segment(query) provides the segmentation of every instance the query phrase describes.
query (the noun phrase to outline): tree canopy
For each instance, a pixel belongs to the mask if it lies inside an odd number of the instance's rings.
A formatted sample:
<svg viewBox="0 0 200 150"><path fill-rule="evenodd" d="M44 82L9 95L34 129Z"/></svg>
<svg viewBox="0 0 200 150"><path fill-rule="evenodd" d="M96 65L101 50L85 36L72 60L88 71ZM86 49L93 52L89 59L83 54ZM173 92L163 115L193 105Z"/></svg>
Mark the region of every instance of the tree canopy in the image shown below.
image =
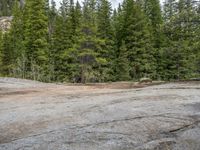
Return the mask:
<svg viewBox="0 0 200 150"><path fill-rule="evenodd" d="M7 76L25 78L49 82L80 82L84 83L89 82L124 81L135 80L144 77L148 77L157 80L177 80L193 78L200 76L200 3L194 0L165 0L162 10L159 0L137 1L139 0L125 0L120 4L118 8L113 10L111 3L107 0L84 0L82 4L69 0L62 0L60 8L58 10L54 0L26 0L26 3L22 0L11 1L7 0L0 1L0 16L13 16L11 28L8 32L4 33L0 32L0 75Z"/></svg>

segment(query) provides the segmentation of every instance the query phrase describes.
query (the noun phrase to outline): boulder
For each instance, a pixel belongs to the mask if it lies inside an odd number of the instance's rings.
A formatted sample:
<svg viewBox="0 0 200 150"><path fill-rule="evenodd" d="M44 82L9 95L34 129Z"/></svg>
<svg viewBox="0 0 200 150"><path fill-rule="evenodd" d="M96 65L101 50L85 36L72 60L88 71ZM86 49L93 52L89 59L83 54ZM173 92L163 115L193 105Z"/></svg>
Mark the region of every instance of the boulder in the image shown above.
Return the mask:
<svg viewBox="0 0 200 150"><path fill-rule="evenodd" d="M3 33L9 30L11 26L12 18L14 17L11 16L9 17L0 17L0 30L4 31L3 32Z"/></svg>
<svg viewBox="0 0 200 150"><path fill-rule="evenodd" d="M152 83L152 79L148 78L144 78L146 77L142 78L138 81L141 83Z"/></svg>

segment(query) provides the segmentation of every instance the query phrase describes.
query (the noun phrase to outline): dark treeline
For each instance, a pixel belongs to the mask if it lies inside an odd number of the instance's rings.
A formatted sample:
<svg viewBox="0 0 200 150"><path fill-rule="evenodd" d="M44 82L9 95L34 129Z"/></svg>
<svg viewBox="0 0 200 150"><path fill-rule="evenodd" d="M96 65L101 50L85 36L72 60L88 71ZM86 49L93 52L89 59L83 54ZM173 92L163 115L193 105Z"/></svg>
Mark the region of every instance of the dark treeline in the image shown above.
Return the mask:
<svg viewBox="0 0 200 150"><path fill-rule="evenodd" d="M112 10L111 3L106 0L84 0L83 4L76 3L72 0L63 0L59 9L56 9L55 1L41 0L26 0L25 6L21 4L19 0L12 2L12 9L8 9L8 5L3 4L10 1L6 0L4 3L0 3L1 10L0 15L8 15L12 14L13 18L11 29L5 33L0 32L0 75L5 76L17 77L50 82L98 82L135 80L144 77L160 80L174 80L194 78L200 76L200 3L195 0L166 0L162 10L160 5L159 0L126 0L116 9Z"/></svg>

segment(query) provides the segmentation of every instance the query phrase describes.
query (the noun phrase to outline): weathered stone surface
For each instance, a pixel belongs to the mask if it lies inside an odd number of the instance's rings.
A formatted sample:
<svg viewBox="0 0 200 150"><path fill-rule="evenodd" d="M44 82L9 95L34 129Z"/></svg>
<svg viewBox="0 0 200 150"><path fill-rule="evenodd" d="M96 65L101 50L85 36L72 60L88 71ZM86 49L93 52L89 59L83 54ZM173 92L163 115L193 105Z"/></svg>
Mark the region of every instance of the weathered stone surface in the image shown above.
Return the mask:
<svg viewBox="0 0 200 150"><path fill-rule="evenodd" d="M108 88L100 89L90 86L70 86L51 84L47 84L25 80L4 78L0 78L0 149L3 150L64 150L200 150L200 82L169 83L161 85L157 85L136 89L112 89Z"/></svg>
<svg viewBox="0 0 200 150"><path fill-rule="evenodd" d="M12 17L0 17L0 29L4 32L5 32L9 30L11 26Z"/></svg>

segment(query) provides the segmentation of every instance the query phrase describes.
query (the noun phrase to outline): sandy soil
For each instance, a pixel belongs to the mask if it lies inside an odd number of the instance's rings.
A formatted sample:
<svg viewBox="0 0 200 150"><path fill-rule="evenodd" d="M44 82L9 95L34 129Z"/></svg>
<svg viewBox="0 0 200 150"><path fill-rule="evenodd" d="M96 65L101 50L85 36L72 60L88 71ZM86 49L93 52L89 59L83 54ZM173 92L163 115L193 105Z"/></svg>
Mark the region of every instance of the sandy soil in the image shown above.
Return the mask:
<svg viewBox="0 0 200 150"><path fill-rule="evenodd" d="M193 82L171 83L140 88L134 88L130 89L124 88L120 90L119 85L107 86L81 86L70 86L54 84L46 84L38 82L8 78L0 78L0 150L160 150L200 150L200 82Z"/></svg>

